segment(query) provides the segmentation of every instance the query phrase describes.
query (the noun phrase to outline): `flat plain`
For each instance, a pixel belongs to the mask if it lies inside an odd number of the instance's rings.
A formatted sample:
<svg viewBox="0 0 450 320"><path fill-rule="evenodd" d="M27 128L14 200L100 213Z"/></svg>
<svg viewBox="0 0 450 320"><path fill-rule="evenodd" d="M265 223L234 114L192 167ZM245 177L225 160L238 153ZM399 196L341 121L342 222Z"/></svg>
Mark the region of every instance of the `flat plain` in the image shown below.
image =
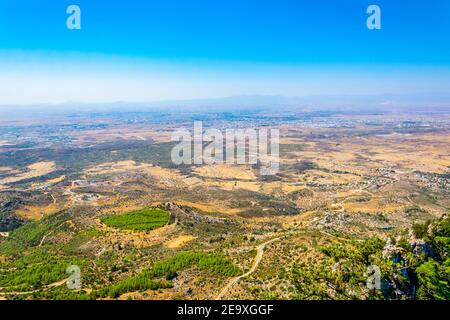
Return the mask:
<svg viewBox="0 0 450 320"><path fill-rule="evenodd" d="M280 172L272 177L262 176L255 165L191 165L175 166L170 159L172 131L177 128L191 128L196 115L122 112L109 114L60 115L56 118L21 119L3 120L0 129L0 296L7 299L181 299L324 299L417 298L417 288L421 298L437 298L427 294L420 279L398 279L397 274L412 259L406 252L413 251L426 235L417 233L419 226L444 223L450 209L450 113L431 114L412 112L341 113L312 114L308 112L293 113L287 121L273 113L270 117L253 110L235 115L231 121L221 112L209 112L204 122L211 128L266 127L269 118L272 127L280 130ZM380 265L388 290L374 294L365 287L366 268L373 263ZM82 289L74 291L65 287L66 267L75 264L82 269ZM403 260L400 268L384 253L398 253Z"/></svg>

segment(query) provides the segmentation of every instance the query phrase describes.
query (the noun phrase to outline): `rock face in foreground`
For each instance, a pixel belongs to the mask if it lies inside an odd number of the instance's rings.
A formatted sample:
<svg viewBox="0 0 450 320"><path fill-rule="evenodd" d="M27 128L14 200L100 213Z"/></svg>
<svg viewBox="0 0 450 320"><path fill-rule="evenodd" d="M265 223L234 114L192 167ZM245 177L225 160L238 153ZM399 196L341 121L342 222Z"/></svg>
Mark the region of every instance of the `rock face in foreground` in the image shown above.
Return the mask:
<svg viewBox="0 0 450 320"><path fill-rule="evenodd" d="M387 298L394 299L427 299L446 300L450 299L450 217L446 215L436 222L415 225L411 231L407 236L397 237L394 245L390 239L383 251L383 256L388 259L392 260L395 272L385 279L387 284L384 289L384 293Z"/></svg>

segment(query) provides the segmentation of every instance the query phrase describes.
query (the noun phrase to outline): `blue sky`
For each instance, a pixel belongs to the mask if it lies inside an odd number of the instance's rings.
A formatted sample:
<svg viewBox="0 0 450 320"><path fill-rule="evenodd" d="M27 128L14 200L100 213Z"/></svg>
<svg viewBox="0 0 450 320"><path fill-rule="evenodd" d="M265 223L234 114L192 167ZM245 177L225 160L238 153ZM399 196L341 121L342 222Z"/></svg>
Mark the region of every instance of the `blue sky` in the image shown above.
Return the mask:
<svg viewBox="0 0 450 320"><path fill-rule="evenodd" d="M419 1L393 0L190 0L130 1L84 0L0 0L0 104L17 103L81 101L112 101L121 100L140 101L165 99L204 98L244 94L278 94L282 95L404 93L423 91L444 91L450 87L450 0ZM380 5L382 12L382 30L371 31L366 28L366 8L371 4ZM82 30L68 30L66 26L66 8L73 3L79 5L82 12Z"/></svg>

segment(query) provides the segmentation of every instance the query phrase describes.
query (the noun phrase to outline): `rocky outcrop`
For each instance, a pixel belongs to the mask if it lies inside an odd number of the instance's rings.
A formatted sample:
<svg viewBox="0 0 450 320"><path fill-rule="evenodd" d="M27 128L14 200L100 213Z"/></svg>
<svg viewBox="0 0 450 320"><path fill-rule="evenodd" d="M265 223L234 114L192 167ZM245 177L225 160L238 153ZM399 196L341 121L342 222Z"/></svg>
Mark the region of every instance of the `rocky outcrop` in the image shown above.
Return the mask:
<svg viewBox="0 0 450 320"><path fill-rule="evenodd" d="M163 205L163 208L171 212L171 214L179 219L185 219L209 223L221 223L219 224L231 223L227 219L214 217L207 215L201 214L190 208L186 207L181 207L174 203L170 202Z"/></svg>

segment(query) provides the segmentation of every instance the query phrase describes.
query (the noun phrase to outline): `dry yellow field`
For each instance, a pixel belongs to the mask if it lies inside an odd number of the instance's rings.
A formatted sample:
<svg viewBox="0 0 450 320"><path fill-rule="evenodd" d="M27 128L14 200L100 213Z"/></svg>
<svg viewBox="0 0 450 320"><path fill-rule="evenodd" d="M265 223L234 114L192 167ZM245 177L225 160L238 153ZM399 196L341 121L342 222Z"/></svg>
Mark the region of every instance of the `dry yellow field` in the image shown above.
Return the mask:
<svg viewBox="0 0 450 320"><path fill-rule="evenodd" d="M212 165L208 166L204 166L196 168L193 171L202 177L208 178L223 179L248 180L252 181L257 179L257 178L253 171L247 166L241 165L243 166L231 165Z"/></svg>
<svg viewBox="0 0 450 320"><path fill-rule="evenodd" d="M190 235L181 235L164 243L165 246L170 249L178 248L191 241L197 238L197 237Z"/></svg>
<svg viewBox="0 0 450 320"><path fill-rule="evenodd" d="M25 180L42 176L50 173L56 170L55 162L51 161L45 162L40 162L32 164L27 167L27 171L4 178L0 180L0 185L10 184L12 183L19 182Z"/></svg>

